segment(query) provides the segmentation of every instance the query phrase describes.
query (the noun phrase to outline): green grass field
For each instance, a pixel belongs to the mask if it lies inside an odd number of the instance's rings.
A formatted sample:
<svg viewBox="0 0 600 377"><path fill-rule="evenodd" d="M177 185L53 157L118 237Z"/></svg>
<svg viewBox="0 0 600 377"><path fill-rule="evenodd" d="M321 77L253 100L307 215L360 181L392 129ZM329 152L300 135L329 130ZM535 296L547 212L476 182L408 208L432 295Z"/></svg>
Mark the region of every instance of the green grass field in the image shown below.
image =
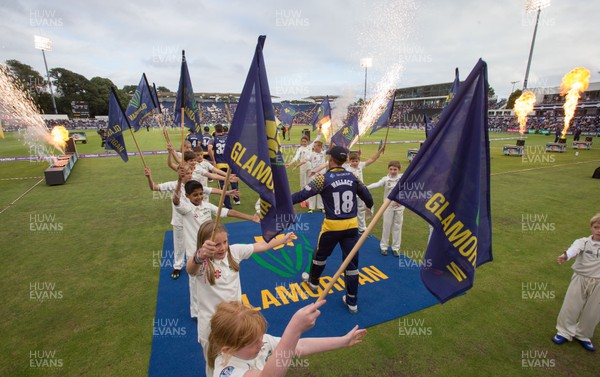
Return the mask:
<svg viewBox="0 0 600 377"><path fill-rule="evenodd" d="M147 376L160 261L164 232L170 229L171 208L167 197L154 195L148 188L139 156L124 164L119 158L80 158L66 184L51 187L42 182L18 200L14 201L42 179L47 162L0 162L0 242L5 269L1 276L0 334L0 376ZM554 154L544 153L545 142L553 141L551 136L531 135L527 138L527 158L502 156L503 144L514 144L514 140L492 140L516 135L491 134L493 245L494 261L478 268L474 287L466 295L402 318L371 328L365 341L356 347L309 357L309 367L291 368L289 376L598 376L598 354L587 352L577 343L555 346L550 340L554 332L555 323L571 274L570 263L559 267L554 260L574 239L589 235L589 219L600 210L600 181L590 177L600 163L600 139L594 149ZM428 226L418 215L405 211L402 249L421 255L426 247ZM368 184L385 175L388 160L396 159L407 166L406 151L418 144L390 144L383 156L363 173ZM17 133L6 133L6 139L0 141L0 157L29 156L29 149L17 139ZM165 155L145 156L157 183L177 178L167 167ZM142 150L165 149L161 133L139 131L138 138ZM87 130L88 144L77 144L79 153L102 153L97 133ZM423 132L391 130L389 140L422 140ZM242 184L242 211L252 213L257 196ZM289 173L291 191L299 190L298 171ZM418 328L420 335L406 335L407 322ZM366 158L375 152L376 144L361 147ZM377 205L382 202L382 189L372 191ZM381 131L363 141L379 141L385 134ZM299 141L300 127L293 128L292 141ZM292 158L293 148L284 147L286 159ZM125 135L130 152L135 147L129 135ZM373 233L379 238L382 228L378 224ZM592 340L600 347L598 331ZM173 130L172 139L177 141L179 134Z"/></svg>

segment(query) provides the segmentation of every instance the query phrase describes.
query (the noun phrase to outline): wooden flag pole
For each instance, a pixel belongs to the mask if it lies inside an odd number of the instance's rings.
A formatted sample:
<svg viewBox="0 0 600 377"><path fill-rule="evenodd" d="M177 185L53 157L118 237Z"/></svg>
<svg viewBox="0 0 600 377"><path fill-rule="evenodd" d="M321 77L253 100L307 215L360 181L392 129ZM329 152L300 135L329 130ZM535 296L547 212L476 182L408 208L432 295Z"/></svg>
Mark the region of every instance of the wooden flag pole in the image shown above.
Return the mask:
<svg viewBox="0 0 600 377"><path fill-rule="evenodd" d="M231 171L232 170L228 169L223 188L220 198L219 203L217 210L216 217L210 239L210 240L214 242L215 232L220 221L220 217L222 208L224 203L224 199L226 194L228 184L229 185ZM214 273L210 263L207 258L207 260L205 260L206 266L203 271L204 280L206 278L206 274L210 274Z"/></svg>
<svg viewBox="0 0 600 377"><path fill-rule="evenodd" d="M395 93L394 91L392 103L392 107L390 111L387 127L385 139L383 144L382 148L385 148L387 142L391 120L393 113L393 108L395 100ZM385 149L383 149L382 154L386 153L385 152Z"/></svg>
<svg viewBox="0 0 600 377"><path fill-rule="evenodd" d="M318 298L317 301L318 302L324 299L335 283L339 278L345 269L363 244L369 234L375 226L384 212L392 202L387 197L382 206L378 211L371 221L369 225L352 249L343 262L336 273L329 282L323 291Z"/></svg>
<svg viewBox="0 0 600 377"><path fill-rule="evenodd" d="M388 123L388 127L387 127L385 139L383 144L382 148L386 148L384 147L386 146L389 132L389 129L390 123ZM385 153L385 149L382 152L383 155Z"/></svg>
<svg viewBox="0 0 600 377"><path fill-rule="evenodd" d="M148 167L146 163L142 153L140 149L139 145L132 129L129 127L131 134L136 146L142 160L144 167L146 168Z"/></svg>
<svg viewBox="0 0 600 377"><path fill-rule="evenodd" d="M182 105L181 112L181 132L182 136L181 143L181 157L183 161L184 147L185 137L185 133L184 129L185 129L184 125L185 121L184 116L184 108Z"/></svg>
<svg viewBox="0 0 600 377"><path fill-rule="evenodd" d="M229 184L231 172L231 169L228 168L226 176L221 194L217 211L216 215L215 224L212 231L210 240L213 241L215 235L215 231L220 220L221 211L224 203L224 199L226 194L227 188Z"/></svg>
<svg viewBox="0 0 600 377"><path fill-rule="evenodd" d="M159 120L159 122L161 126L163 135L166 141L166 142L171 143L170 138L168 134L168 131L166 125L164 121L164 119Z"/></svg>

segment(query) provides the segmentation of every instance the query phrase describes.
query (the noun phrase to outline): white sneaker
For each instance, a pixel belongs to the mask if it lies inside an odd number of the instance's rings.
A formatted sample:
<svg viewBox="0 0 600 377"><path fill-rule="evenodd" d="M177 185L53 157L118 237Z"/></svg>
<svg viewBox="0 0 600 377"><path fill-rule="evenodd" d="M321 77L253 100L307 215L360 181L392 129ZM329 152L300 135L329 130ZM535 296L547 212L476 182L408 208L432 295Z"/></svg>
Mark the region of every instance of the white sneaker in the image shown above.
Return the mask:
<svg viewBox="0 0 600 377"><path fill-rule="evenodd" d="M309 273L303 272L301 276L302 276L302 281L307 283L307 284L311 290L316 291L318 290L318 285L315 285L311 283L309 279L310 277Z"/></svg>
<svg viewBox="0 0 600 377"><path fill-rule="evenodd" d="M347 306L350 313L353 314L357 314L358 312L358 306L356 305L350 305L346 304L346 295L343 295L342 299L343 303Z"/></svg>

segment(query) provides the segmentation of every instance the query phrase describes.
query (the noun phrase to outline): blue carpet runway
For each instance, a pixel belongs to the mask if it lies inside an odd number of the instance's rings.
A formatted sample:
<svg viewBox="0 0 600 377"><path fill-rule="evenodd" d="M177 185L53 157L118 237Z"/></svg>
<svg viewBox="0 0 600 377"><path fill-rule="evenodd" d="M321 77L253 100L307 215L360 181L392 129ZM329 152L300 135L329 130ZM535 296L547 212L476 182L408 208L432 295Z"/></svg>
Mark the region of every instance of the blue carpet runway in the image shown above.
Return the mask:
<svg viewBox="0 0 600 377"><path fill-rule="evenodd" d="M350 315L341 300L344 293L343 278L334 285L315 327L304 336L336 336L344 334L357 324L362 328L373 326L434 305L438 302L423 285L420 279L418 265L407 257L382 256L379 252L379 239L369 234L359 253L360 278L359 297L359 314ZM240 264L243 300L255 307L260 308L268 323L268 334L280 336L294 312L301 307L315 301L319 293L314 293L300 281L301 272L308 271L312 251L316 244L323 217L321 213L300 215L294 229L297 239L279 249L257 254ZM189 318L188 276L184 270L178 280L171 280L173 248L172 231L165 233L153 333L153 342L148 375L153 377L172 375L180 377L193 376L198 377L204 375L204 362L200 346L197 341L197 324ZM243 221L226 224L230 243L255 243L260 235L260 225ZM338 246L329 259L321 282L323 287L335 273L343 260Z"/></svg>

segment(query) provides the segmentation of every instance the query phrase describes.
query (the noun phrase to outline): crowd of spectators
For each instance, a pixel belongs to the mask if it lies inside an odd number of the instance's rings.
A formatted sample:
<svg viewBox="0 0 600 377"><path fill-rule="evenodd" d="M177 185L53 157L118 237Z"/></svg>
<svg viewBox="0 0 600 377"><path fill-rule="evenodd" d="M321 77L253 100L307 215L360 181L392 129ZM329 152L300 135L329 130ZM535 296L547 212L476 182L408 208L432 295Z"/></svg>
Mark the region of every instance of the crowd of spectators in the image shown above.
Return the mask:
<svg viewBox="0 0 600 377"><path fill-rule="evenodd" d="M598 102L600 101L600 91L589 92L583 93L581 97L578 101L579 103ZM559 94L554 94L552 95L545 95L542 101L543 104L558 104L562 105L565 101L564 97Z"/></svg>
<svg viewBox="0 0 600 377"><path fill-rule="evenodd" d="M564 116L559 116L550 115L546 116L530 116L527 120L527 130L546 131L555 132L557 128L561 130L564 128ZM579 128L583 134L600 134L600 116L578 116L570 121L570 131ZM506 116L490 116L488 119L489 128L494 131L501 132L505 132L511 129L519 129L519 124L516 117Z"/></svg>
<svg viewBox="0 0 600 377"><path fill-rule="evenodd" d="M430 118L434 124L445 103L445 99L428 103L416 103L409 101L394 104L390 127L406 129L425 129L424 113L430 114ZM202 103L200 107L202 114L201 123L210 125L219 124L230 124L237 105L234 103L215 102L211 103ZM564 125L564 118L558 111L548 110L541 116L530 116L527 121L527 130L546 131L554 133L557 128L562 129ZM80 129L98 130L107 128L107 122L103 119L97 119L76 118L74 119L48 119L44 121L49 129L60 124L69 130ZM579 128L583 134L595 134L600 133L600 115L588 116L576 116L571 122L570 130ZM516 117L504 115L490 115L488 119L490 131L503 132L510 131L520 128ZM318 107L316 104L293 104L296 112L293 124L310 124ZM4 131L16 131L23 125L4 120L3 125ZM358 106L349 106L345 122L354 115L359 114L362 108ZM169 107L164 107L166 116L167 124L173 124L173 111L168 111ZM283 105L275 102L274 109L278 118ZM158 127L157 122L151 122L150 127Z"/></svg>
<svg viewBox="0 0 600 377"><path fill-rule="evenodd" d="M107 122L102 119L45 119L44 122L49 130L56 126L63 126L68 130L83 129L98 130L107 128ZM18 121L4 120L2 123L3 130L9 132L18 131L19 129L24 128L31 124L31 121Z"/></svg>

